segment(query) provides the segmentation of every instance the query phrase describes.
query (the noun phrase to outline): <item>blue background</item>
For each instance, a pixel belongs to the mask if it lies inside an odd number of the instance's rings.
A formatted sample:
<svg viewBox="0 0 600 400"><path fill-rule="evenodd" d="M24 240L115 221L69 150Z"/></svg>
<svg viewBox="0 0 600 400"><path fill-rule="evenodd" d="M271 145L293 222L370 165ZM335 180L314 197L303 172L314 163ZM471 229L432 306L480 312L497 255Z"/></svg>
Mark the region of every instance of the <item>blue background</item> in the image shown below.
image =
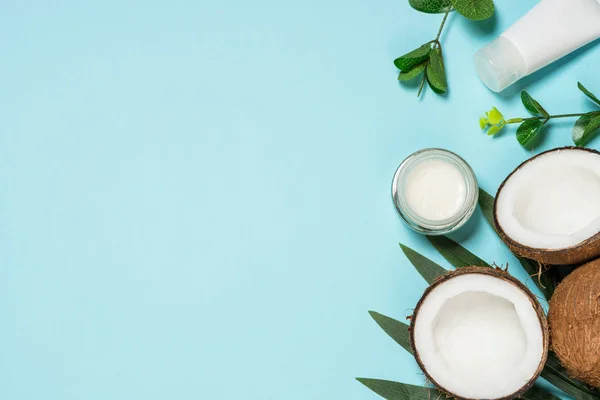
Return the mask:
<svg viewBox="0 0 600 400"><path fill-rule="evenodd" d="M459 152L473 167L483 188L493 193L514 166L541 150L571 144L571 120L553 123L533 153L518 146L512 126L494 140L479 132L478 116L495 104L508 118L527 115L517 96L524 86L552 113L593 109L576 87L578 79L598 94L600 46L589 46L499 95L486 90L473 72L472 55L536 3L530 0L496 0L497 14L491 21L473 23L453 13L442 37L451 92L440 98L427 89L419 100L415 88L398 85L393 59L435 37L442 16L417 13L403 0L212 1L170 0L23 1L2 2L0 25L0 398L9 400L128 399L378 399L353 378L360 375L423 384L413 359L381 331L366 312L371 309L400 319L409 314L426 285L399 251L401 241L445 265L423 238L403 227L390 201L390 182L396 167L409 153L431 145ZM527 278L478 213L454 238L490 262L509 263L517 277Z"/></svg>

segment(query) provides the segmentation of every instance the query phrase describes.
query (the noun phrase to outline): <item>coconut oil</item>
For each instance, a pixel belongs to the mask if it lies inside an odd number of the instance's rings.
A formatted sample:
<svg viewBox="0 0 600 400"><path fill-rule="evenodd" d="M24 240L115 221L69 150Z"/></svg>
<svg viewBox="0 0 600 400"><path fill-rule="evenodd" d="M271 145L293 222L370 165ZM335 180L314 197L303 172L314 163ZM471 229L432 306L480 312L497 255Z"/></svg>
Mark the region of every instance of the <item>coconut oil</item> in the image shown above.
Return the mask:
<svg viewBox="0 0 600 400"><path fill-rule="evenodd" d="M447 233L461 227L472 214L477 203L478 195L478 187L474 173L467 163L457 155L449 151L441 149L425 149L411 155L405 159L396 172L392 186L392 194L395 205L401 217L408 226L419 232L433 235Z"/></svg>
<svg viewBox="0 0 600 400"><path fill-rule="evenodd" d="M415 165L407 174L403 194L409 207L417 214L425 219L436 221L447 219L455 215L463 205L466 199L466 179L457 167L450 162L442 159L429 159Z"/></svg>

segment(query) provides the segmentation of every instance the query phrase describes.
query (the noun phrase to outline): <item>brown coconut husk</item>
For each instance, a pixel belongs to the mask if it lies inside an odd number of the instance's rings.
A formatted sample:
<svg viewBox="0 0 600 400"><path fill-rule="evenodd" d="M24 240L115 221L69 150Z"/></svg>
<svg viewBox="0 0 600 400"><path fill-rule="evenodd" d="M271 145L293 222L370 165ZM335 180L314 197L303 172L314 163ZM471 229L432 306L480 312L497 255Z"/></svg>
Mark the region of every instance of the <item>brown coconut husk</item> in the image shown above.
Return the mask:
<svg viewBox="0 0 600 400"><path fill-rule="evenodd" d="M578 379L595 387L600 387L600 258L583 265L575 270L558 285L551 299L548 319L551 332L552 348L571 377Z"/></svg>
<svg viewBox="0 0 600 400"><path fill-rule="evenodd" d="M519 397L532 387L544 368L547 358L549 346L549 330L544 312L540 304L535 296L525 285L502 269L474 266L470 266L457 269L449 272L439 277L424 291L423 295L417 304L413 314L410 319L409 334L410 342L416 361L428 380L440 391L450 398L458 400L479 400L469 398L461 397L451 392L436 382L424 367L415 345L414 334L414 327L418 320L418 314L421 306L426 298L436 287L445 282L459 276L467 274L479 274L488 275L499 278L514 285L524 292L528 297L539 319L542 328L543 340L543 356L535 373L527 383L516 392L507 396L497 399L498 400L511 400Z"/></svg>
<svg viewBox="0 0 600 400"><path fill-rule="evenodd" d="M501 238L507 245L514 254L535 260L543 264L552 265L570 265L582 263L600 256L600 232L580 243L578 245L559 250L532 248L521 244L508 237L498 222L497 215L497 204L500 193L509 179L522 167L536 158L548 153L564 150L575 150L588 152L600 156L600 152L592 149L568 146L543 152L527 160L518 166L504 181L499 188L495 199L493 216L495 228Z"/></svg>

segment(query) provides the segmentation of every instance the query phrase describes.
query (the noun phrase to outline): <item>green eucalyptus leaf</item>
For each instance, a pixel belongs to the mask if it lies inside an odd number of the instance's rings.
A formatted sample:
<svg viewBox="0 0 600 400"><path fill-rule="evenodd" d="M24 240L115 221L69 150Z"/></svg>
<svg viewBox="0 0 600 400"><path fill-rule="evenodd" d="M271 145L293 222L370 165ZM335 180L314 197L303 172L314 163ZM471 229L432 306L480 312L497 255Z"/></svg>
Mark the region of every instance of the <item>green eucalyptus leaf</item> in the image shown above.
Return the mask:
<svg viewBox="0 0 600 400"><path fill-rule="evenodd" d="M436 389L423 387L385 380L361 378L357 378L358 381L385 399L390 400L430 400L445 397L443 394Z"/></svg>
<svg viewBox="0 0 600 400"><path fill-rule="evenodd" d="M576 146L583 146L587 144L591 140L594 135L600 128L600 112L593 112L584 115L579 118L575 124L572 131L572 137L574 142Z"/></svg>
<svg viewBox="0 0 600 400"><path fill-rule="evenodd" d="M427 64L427 62L426 61L417 65L410 70L406 72L401 71L398 77L399 82L400 81L409 81L415 78L424 72Z"/></svg>
<svg viewBox="0 0 600 400"><path fill-rule="evenodd" d="M374 311L369 311L369 313L375 321L392 339L408 352L413 355L413 352L410 344L409 333L409 326L406 324L381 314Z"/></svg>
<svg viewBox="0 0 600 400"><path fill-rule="evenodd" d="M432 13L430 14L439 13L444 13L453 6L450 0L409 0L410 6L416 10L426 13Z"/></svg>
<svg viewBox="0 0 600 400"><path fill-rule="evenodd" d="M587 89L579 82L578 83L578 88L590 99L597 104L600 105L600 99L593 94Z"/></svg>
<svg viewBox="0 0 600 400"><path fill-rule="evenodd" d="M444 94L447 90L447 83L444 64L441 50L439 46L431 51L429 63L427 64L426 71L426 75L429 85L434 92L438 94Z"/></svg>
<svg viewBox="0 0 600 400"><path fill-rule="evenodd" d="M494 5L493 0L451 0L452 4L457 11L462 15L469 19L474 20L483 20L488 18L492 16L494 12Z"/></svg>
<svg viewBox="0 0 600 400"><path fill-rule="evenodd" d="M431 44L427 43L416 49L398 58L394 62L395 66L403 72L407 72L411 70L416 66L424 61L428 59L431 51Z"/></svg>
<svg viewBox="0 0 600 400"><path fill-rule="evenodd" d="M401 249L415 268L424 279L430 284L434 282L438 277L444 275L447 271L436 263L425 257L408 247L402 244L400 244Z"/></svg>
<svg viewBox="0 0 600 400"><path fill-rule="evenodd" d="M522 91L521 96L522 102L528 111L534 115L539 116L549 117L549 113L534 99L526 91Z"/></svg>
<svg viewBox="0 0 600 400"><path fill-rule="evenodd" d="M546 121L536 119L524 121L518 128L516 133L517 139L522 146L527 146L531 144L533 140L539 133L542 129Z"/></svg>
<svg viewBox="0 0 600 400"><path fill-rule="evenodd" d="M456 268L471 266L475 266L490 267L490 265L479 257L475 255L459 244L446 236L427 236L427 238L440 254L452 265Z"/></svg>

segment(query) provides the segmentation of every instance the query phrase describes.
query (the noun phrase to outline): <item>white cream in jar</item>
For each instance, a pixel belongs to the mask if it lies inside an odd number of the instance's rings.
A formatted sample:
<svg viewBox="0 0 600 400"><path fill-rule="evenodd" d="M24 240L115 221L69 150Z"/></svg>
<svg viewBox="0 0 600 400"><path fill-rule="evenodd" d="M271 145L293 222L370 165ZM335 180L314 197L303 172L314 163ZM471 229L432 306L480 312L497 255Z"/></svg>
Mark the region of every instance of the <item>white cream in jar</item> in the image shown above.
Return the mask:
<svg viewBox="0 0 600 400"><path fill-rule="evenodd" d="M472 214L476 206L478 197L478 187L474 173L467 163L459 156L449 151L441 149L424 149L413 154L406 158L396 172L392 186L392 194L395 206L405 223L414 230L431 235L448 233L462 226Z"/></svg>
<svg viewBox="0 0 600 400"><path fill-rule="evenodd" d="M428 220L438 221L450 218L458 213L465 202L467 187L466 179L456 166L444 159L430 159L421 161L408 172L405 180L403 194L409 207L419 216Z"/></svg>

